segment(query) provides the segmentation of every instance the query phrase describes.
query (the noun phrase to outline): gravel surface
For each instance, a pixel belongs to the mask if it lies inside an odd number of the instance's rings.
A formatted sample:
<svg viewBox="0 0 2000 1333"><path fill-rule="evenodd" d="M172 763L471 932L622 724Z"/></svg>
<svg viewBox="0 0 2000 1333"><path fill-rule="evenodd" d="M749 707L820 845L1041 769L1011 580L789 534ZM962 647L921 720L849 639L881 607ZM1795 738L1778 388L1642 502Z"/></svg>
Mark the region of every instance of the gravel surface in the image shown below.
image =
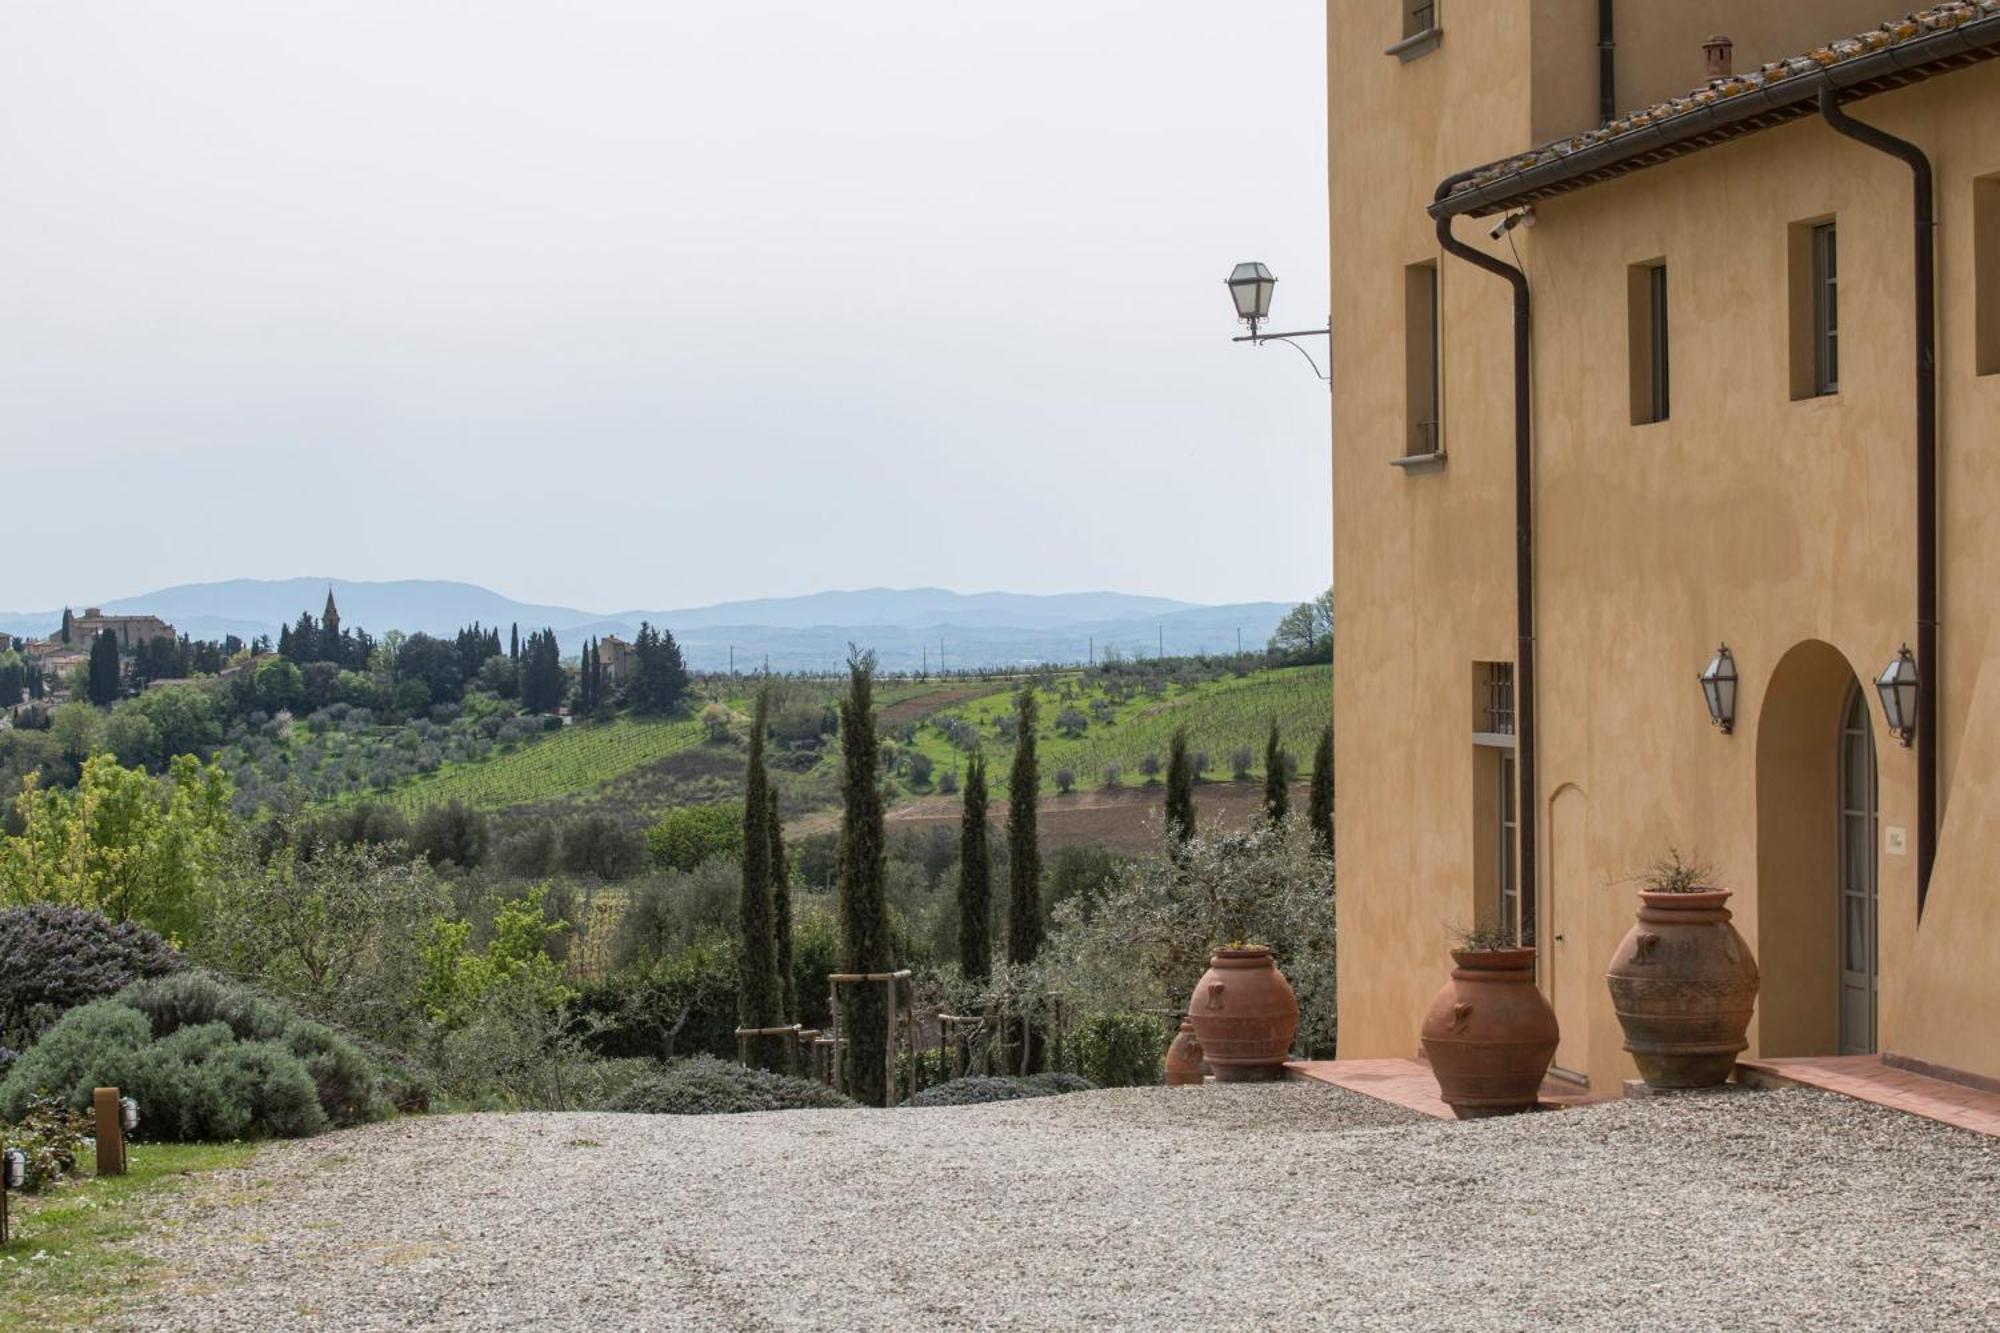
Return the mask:
<svg viewBox="0 0 2000 1333"><path fill-rule="evenodd" d="M1810 1091L1694 1094L1467 1124L1425 1120L1350 1093L1309 1085L1107 1091L977 1107L690 1117L535 1115L418 1118L266 1149L251 1163L155 1205L161 1227L147 1244L171 1275L124 1326L152 1330L969 1328L1302 1326L1380 1329L2000 1329L2000 1141Z"/></svg>

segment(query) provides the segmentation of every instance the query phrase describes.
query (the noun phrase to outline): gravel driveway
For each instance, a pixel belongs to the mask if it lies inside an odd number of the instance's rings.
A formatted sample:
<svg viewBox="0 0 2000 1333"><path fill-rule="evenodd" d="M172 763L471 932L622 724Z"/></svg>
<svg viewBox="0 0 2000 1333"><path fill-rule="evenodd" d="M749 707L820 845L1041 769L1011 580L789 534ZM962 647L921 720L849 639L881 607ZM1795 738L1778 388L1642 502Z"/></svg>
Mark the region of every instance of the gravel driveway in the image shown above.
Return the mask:
<svg viewBox="0 0 2000 1333"><path fill-rule="evenodd" d="M1251 1328L1281 1326L1386 1329L2000 1329L2000 1142L1823 1094L1722 1092L1467 1124L1425 1120L1334 1088L1283 1086L1107 1091L986 1107L687 1118L592 1115L461 1116L408 1120L266 1149L252 1162L156 1206L165 1228L148 1244L172 1276L124 1326L152 1330L969 1328Z"/></svg>

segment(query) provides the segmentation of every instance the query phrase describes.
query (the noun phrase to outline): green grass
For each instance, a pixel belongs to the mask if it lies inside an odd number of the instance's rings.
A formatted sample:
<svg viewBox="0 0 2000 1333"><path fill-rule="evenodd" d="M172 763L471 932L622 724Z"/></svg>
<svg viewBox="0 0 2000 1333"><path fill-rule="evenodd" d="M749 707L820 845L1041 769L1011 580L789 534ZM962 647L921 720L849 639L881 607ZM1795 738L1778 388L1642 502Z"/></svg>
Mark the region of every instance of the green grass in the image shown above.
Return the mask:
<svg viewBox="0 0 2000 1333"><path fill-rule="evenodd" d="M103 1327L121 1301L146 1285L154 1262L119 1246L140 1229L134 1206L142 1197L186 1187L192 1173L237 1165L251 1157L256 1145L234 1143L195 1145L134 1145L130 1151L130 1173L120 1177L80 1179L43 1196L10 1196L12 1224L10 1245L0 1249L0 1327L18 1333Z"/></svg>
<svg viewBox="0 0 2000 1333"><path fill-rule="evenodd" d="M476 762L445 765L436 771L395 787L380 797L413 816L424 807L459 800L476 809L493 810L558 798L602 786L641 766L702 743L702 728L696 719L653 720L624 717L605 724L578 723L519 748Z"/></svg>
<svg viewBox="0 0 2000 1333"><path fill-rule="evenodd" d="M1331 667L1322 665L1271 670L1168 689L1157 696L1142 693L1116 706L1108 723L1093 719L1080 737L1058 735L1054 722L1067 707L1091 716L1090 701L1103 694L1077 675L1058 679L1056 690L1040 693L1039 757L1043 789L1055 790L1058 770L1073 771L1078 790L1102 786L1107 765L1118 765L1123 787L1144 784L1140 763L1149 754L1159 756L1163 772L1171 735L1177 727L1186 726L1191 751L1208 753L1208 778L1230 777L1232 751L1245 748L1252 753L1251 777L1262 777L1264 745L1271 719L1278 721L1282 743L1300 772L1307 772L1322 729L1331 721ZM1003 788L1014 747L999 738L993 722L1013 709L1012 689L1005 689L942 711L919 729L914 745L931 758L938 772L962 770L965 757L936 725L941 718L958 715L978 726L996 792ZM1066 701L1061 694L1066 681L1075 695Z"/></svg>

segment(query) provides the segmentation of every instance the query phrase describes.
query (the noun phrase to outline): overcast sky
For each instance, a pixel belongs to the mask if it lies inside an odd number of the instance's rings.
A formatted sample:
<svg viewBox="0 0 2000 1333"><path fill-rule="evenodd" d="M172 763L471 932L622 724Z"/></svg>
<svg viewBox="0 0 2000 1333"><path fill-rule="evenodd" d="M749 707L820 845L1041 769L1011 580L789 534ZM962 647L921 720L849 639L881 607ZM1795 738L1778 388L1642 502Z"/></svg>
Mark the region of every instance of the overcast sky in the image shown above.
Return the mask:
<svg viewBox="0 0 2000 1333"><path fill-rule="evenodd" d="M1222 278L1237 259L1262 258L1278 273L1276 319L1288 328L1323 324L1326 284L1323 5L1317 0L1016 0L996 7L931 0L132 0L4 0L0 19L0 610L105 600L173 583L237 576L461 577L525 599L610 610L878 585L1040 592L1106 588L1210 601L1301 598L1330 581L1327 395L1289 348L1236 346Z"/></svg>

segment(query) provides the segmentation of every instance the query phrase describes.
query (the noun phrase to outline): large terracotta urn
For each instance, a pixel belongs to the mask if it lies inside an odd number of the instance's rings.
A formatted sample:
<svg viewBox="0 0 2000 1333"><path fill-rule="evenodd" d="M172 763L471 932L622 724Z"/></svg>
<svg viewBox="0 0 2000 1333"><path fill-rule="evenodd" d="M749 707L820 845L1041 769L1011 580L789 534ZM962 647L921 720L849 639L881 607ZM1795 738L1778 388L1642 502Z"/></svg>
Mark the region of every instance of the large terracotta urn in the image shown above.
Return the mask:
<svg viewBox="0 0 2000 1333"><path fill-rule="evenodd" d="M1200 1045L1201 1054L1218 1082L1249 1082L1281 1079L1300 1014L1295 994L1266 947L1256 945L1216 949L1190 1001L1187 1018Z"/></svg>
<svg viewBox="0 0 2000 1333"><path fill-rule="evenodd" d="M1468 1119L1535 1109L1543 1080L1558 1043L1559 1030L1554 1012L1535 984L1535 951L1531 947L1493 950L1454 950L1451 977L1435 997L1422 1023L1422 1045L1439 1084L1441 1096L1459 1118Z"/></svg>
<svg viewBox="0 0 2000 1333"><path fill-rule="evenodd" d="M1690 892L1640 892L1641 906L1634 924L1621 943L1606 974L1614 1008L1625 1035L1624 1044L1648 1085L1665 1088L1707 1087L1724 1083L1747 1044L1746 1034L1759 986L1759 972L1749 947L1731 923L1727 889Z"/></svg>
<svg viewBox="0 0 2000 1333"><path fill-rule="evenodd" d="M1183 1020L1165 1055L1164 1066L1164 1081L1167 1086L1194 1086L1204 1083L1202 1047L1191 1022Z"/></svg>

